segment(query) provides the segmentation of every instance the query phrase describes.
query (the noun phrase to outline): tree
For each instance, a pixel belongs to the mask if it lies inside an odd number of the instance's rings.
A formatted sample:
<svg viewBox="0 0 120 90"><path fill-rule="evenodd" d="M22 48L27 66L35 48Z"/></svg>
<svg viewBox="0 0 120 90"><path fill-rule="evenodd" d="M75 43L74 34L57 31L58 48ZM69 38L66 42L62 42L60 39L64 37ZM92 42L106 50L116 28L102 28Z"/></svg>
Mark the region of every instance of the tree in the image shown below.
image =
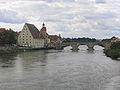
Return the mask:
<svg viewBox="0 0 120 90"><path fill-rule="evenodd" d="M16 36L16 32L15 32L11 29L7 30L5 30L5 31L0 33L0 44L11 44L9 45L13 44L16 44L17 40Z"/></svg>
<svg viewBox="0 0 120 90"><path fill-rule="evenodd" d="M110 48L113 49L120 49L120 42L116 42L112 43L112 44Z"/></svg>

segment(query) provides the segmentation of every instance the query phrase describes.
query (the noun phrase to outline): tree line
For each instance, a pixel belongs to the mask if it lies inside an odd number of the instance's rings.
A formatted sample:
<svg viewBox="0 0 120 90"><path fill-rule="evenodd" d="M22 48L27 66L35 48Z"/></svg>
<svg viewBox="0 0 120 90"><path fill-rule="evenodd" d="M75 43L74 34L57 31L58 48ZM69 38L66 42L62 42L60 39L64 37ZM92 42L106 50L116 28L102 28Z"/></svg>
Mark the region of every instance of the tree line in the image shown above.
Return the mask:
<svg viewBox="0 0 120 90"><path fill-rule="evenodd" d="M113 42L110 48L111 49L109 49L105 51L106 55L114 59L120 58L120 42Z"/></svg>
<svg viewBox="0 0 120 90"><path fill-rule="evenodd" d="M82 37L84 38L67 38L63 41L66 42L98 42L99 40L94 39L96 38L88 38Z"/></svg>
<svg viewBox="0 0 120 90"><path fill-rule="evenodd" d="M17 42L17 32L13 31L12 29L8 29L0 28L0 45L10 44L8 45L16 44Z"/></svg>

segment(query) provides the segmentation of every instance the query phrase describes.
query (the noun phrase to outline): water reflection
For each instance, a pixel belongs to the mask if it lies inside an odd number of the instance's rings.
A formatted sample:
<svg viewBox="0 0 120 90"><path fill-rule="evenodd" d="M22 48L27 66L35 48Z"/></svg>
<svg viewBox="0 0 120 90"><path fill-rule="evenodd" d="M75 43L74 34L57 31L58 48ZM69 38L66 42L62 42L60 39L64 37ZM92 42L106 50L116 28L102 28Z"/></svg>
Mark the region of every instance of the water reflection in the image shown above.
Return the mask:
<svg viewBox="0 0 120 90"><path fill-rule="evenodd" d="M18 58L19 56L23 64L23 67L27 67L25 68L30 67L35 63L39 63L41 66L45 66L47 62L46 57L46 51L41 50L43 51L32 51L26 52L19 54Z"/></svg>
<svg viewBox="0 0 120 90"><path fill-rule="evenodd" d="M16 60L17 54L13 53L15 54L5 54L0 56L0 67L6 68L11 67L15 66L14 65L14 60Z"/></svg>
<svg viewBox="0 0 120 90"><path fill-rule="evenodd" d="M87 54L88 53L94 54L94 50L87 50Z"/></svg>

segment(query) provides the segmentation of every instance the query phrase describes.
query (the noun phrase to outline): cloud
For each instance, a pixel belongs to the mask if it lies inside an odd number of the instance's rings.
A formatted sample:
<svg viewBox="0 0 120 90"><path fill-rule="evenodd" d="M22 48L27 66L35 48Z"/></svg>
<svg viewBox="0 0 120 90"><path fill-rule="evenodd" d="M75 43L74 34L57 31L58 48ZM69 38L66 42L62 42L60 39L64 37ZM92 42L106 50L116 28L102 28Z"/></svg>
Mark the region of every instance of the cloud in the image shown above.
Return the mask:
<svg viewBox="0 0 120 90"><path fill-rule="evenodd" d="M22 23L26 22L26 19L18 14L17 12L9 10L2 10L1 8L0 13L0 22L9 23L14 23L19 24L17 23Z"/></svg>
<svg viewBox="0 0 120 90"><path fill-rule="evenodd" d="M5 23L9 23L21 25L20 27L19 25L19 31L20 31L23 25L17 23L21 23L28 22L35 24L39 29L43 21L44 22L45 22L48 29L48 32L51 34L62 34L62 36L67 37L90 37L103 38L115 36L115 35L120 37L119 30L120 32L120 12L118 12L120 8L120 1L118 0L17 0L4 0L4 2L0 2L0 9L1 7L0 13L0 17L4 17L2 18L0 18L0 22L4 22L3 27L5 26ZM10 25L11 27L13 26L11 25ZM14 29L16 28L14 27L13 27Z"/></svg>
<svg viewBox="0 0 120 90"><path fill-rule="evenodd" d="M106 3L106 0L96 0L96 3Z"/></svg>

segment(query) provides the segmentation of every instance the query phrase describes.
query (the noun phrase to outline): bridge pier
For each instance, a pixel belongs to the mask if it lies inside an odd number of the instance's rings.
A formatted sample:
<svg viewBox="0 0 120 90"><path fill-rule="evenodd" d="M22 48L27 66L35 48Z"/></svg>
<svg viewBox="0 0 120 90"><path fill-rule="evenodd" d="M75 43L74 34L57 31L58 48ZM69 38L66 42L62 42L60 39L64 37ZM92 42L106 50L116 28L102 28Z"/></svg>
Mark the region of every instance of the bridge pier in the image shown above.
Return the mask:
<svg viewBox="0 0 120 90"><path fill-rule="evenodd" d="M85 44L89 47L88 48L87 50L94 50L95 43L89 43Z"/></svg>
<svg viewBox="0 0 120 90"><path fill-rule="evenodd" d="M72 49L70 50L79 50L79 47L78 49L79 45L78 43L74 43L71 45Z"/></svg>
<svg viewBox="0 0 120 90"><path fill-rule="evenodd" d="M61 41L57 41L59 42L54 43L54 48L57 50L63 50L62 42Z"/></svg>

